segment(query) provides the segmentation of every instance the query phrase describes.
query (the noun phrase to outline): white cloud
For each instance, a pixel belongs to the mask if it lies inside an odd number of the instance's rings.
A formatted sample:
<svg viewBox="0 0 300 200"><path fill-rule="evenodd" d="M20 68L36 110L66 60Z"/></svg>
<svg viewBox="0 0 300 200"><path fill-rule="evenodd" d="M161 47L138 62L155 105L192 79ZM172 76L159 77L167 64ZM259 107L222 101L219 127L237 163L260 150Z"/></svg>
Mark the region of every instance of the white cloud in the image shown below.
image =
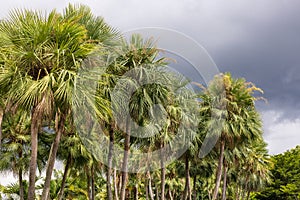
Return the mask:
<svg viewBox="0 0 300 200"><path fill-rule="evenodd" d="M16 183L18 181L17 177L13 176L13 174L11 173L0 173L0 184L6 186L12 183ZM63 163L61 161L57 160L55 163L54 167L56 170L60 170L62 171L64 170ZM42 184L42 182L44 181L40 180L36 183L37 185ZM24 180L28 180L28 175L26 175L24 176L23 177ZM45 171L43 171L41 175L42 176L45 177ZM37 175L40 175L38 172L37 171ZM53 178L53 173L52 176Z"/></svg>
<svg viewBox="0 0 300 200"><path fill-rule="evenodd" d="M0 184L3 185L8 185L12 183L16 182L16 180L13 176L12 173L7 173L3 174L0 174Z"/></svg>
<svg viewBox="0 0 300 200"><path fill-rule="evenodd" d="M275 111L267 111L262 114L262 116L264 124L264 138L268 144L268 148L270 153L272 154L276 154L281 153L289 149L293 148L297 145L300 145L300 118L294 119L293 120L289 119L282 119L281 117L281 113L279 113Z"/></svg>

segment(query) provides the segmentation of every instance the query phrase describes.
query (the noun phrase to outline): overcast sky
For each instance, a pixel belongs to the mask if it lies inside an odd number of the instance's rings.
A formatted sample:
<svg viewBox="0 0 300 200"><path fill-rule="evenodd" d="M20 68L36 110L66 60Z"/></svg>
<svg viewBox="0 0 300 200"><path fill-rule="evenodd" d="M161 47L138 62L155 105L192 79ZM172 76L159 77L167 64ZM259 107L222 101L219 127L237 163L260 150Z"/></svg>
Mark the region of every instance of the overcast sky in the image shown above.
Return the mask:
<svg viewBox="0 0 300 200"><path fill-rule="evenodd" d="M264 123L264 138L268 143L269 152L274 155L300 144L300 97L300 18L300 0L294 0L204 0L88 0L77 1L47 0L43 1L37 0L20 0L8 1L1 0L0 11L0 18L7 16L9 10L13 8L29 8L47 10L55 8L62 10L69 2L80 3L90 6L94 14L102 16L111 25L122 31L143 27L160 27L172 29L188 35L204 46L222 72L229 71L236 77L244 77L264 90L264 97L268 100L268 104L261 102L257 104Z"/></svg>

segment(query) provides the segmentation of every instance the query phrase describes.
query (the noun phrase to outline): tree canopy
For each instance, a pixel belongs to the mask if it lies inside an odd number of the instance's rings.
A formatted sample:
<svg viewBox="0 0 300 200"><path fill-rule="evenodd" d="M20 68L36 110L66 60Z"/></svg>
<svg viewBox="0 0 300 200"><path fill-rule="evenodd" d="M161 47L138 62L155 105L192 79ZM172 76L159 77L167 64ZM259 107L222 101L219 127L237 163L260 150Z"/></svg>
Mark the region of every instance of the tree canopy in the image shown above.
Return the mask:
<svg viewBox="0 0 300 200"><path fill-rule="evenodd" d="M272 178L270 183L260 192L254 195L255 196L253 199L265 200L268 199L289 200L300 199L300 146L298 146L285 152L284 153L272 156L273 166L270 170L272 174Z"/></svg>

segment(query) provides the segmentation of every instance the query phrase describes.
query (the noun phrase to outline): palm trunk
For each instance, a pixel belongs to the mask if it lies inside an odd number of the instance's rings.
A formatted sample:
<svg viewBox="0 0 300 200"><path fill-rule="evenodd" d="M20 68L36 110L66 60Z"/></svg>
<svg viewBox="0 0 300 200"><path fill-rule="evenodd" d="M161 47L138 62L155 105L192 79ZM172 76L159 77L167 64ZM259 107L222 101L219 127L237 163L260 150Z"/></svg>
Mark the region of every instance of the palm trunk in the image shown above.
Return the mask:
<svg viewBox="0 0 300 200"><path fill-rule="evenodd" d="M146 175L145 185L145 189L146 195L145 193L146 199L147 200L149 200L149 185L147 176Z"/></svg>
<svg viewBox="0 0 300 200"><path fill-rule="evenodd" d="M125 199L128 200L126 199L131 199L131 192L128 187L127 189L126 187L125 194Z"/></svg>
<svg viewBox="0 0 300 200"><path fill-rule="evenodd" d="M107 192L108 200L113 200L113 197L111 183L112 166L113 144L114 144L114 134L112 126L109 126L110 130L109 131L109 135L110 141L109 145L108 160L107 178L106 183L107 181Z"/></svg>
<svg viewBox="0 0 300 200"><path fill-rule="evenodd" d="M134 200L139 200L138 191L138 184L135 184L134 191Z"/></svg>
<svg viewBox="0 0 300 200"><path fill-rule="evenodd" d="M174 199L170 189L169 188L168 192L170 200L173 200Z"/></svg>
<svg viewBox="0 0 300 200"><path fill-rule="evenodd" d="M120 195L122 186L122 174L121 172L118 176L118 195Z"/></svg>
<svg viewBox="0 0 300 200"><path fill-rule="evenodd" d="M20 200L24 200L24 191L23 178L23 174L22 169L19 169L19 187L20 191L19 192Z"/></svg>
<svg viewBox="0 0 300 200"><path fill-rule="evenodd" d="M165 167L162 167L161 170L161 200L164 200L165 198Z"/></svg>
<svg viewBox="0 0 300 200"><path fill-rule="evenodd" d="M212 193L210 189L208 192L208 194L209 200L213 199L212 198Z"/></svg>
<svg viewBox="0 0 300 200"><path fill-rule="evenodd" d="M216 178L216 183L213 195L212 200L216 200L217 198L220 185L222 174L223 159L224 155L225 142L222 139L220 146L220 155L218 163L217 173Z"/></svg>
<svg viewBox="0 0 300 200"><path fill-rule="evenodd" d="M185 159L185 180L186 178L185 186L184 195L184 199L188 199L187 198L190 200L191 200L191 196L190 183L190 177L189 170L190 172L189 159L188 152L186 152Z"/></svg>
<svg viewBox="0 0 300 200"><path fill-rule="evenodd" d="M116 169L114 169L113 176L114 184L114 188L115 200L119 200L118 196L118 192L117 179L117 174Z"/></svg>
<svg viewBox="0 0 300 200"><path fill-rule="evenodd" d="M247 200L251 199L250 198L250 193L252 192L248 191L247 194Z"/></svg>
<svg viewBox="0 0 300 200"><path fill-rule="evenodd" d="M196 199L197 195L197 190L195 189L197 189L196 185L197 181L197 175L195 175L193 179L193 199Z"/></svg>
<svg viewBox="0 0 300 200"><path fill-rule="evenodd" d="M42 107L45 101L45 95L42 100L38 105L34 107L32 111L31 126L31 155L29 169L29 179L28 196L27 200L34 200L35 198L35 182L37 166L37 162L38 142L38 134L41 123L42 113Z"/></svg>
<svg viewBox="0 0 300 200"><path fill-rule="evenodd" d="M223 185L222 196L222 200L226 200L226 196L227 184L227 164L225 159L224 162L224 166L223 181Z"/></svg>
<svg viewBox="0 0 300 200"><path fill-rule="evenodd" d="M146 197L146 200L149 200L149 190L147 182L146 184L146 188L145 186L146 195L145 193Z"/></svg>
<svg viewBox="0 0 300 200"><path fill-rule="evenodd" d="M2 123L4 112L4 111L1 107L0 110L0 150L2 147Z"/></svg>
<svg viewBox="0 0 300 200"><path fill-rule="evenodd" d="M122 184L120 198L121 200L125 200L126 192L127 179L128 169L128 156L130 148L130 125L129 120L127 120L126 127L126 132L124 148L124 154L122 166Z"/></svg>
<svg viewBox="0 0 300 200"><path fill-rule="evenodd" d="M31 157L30 161L29 178L28 198L28 200L34 200L35 198L35 183L37 164L37 157L38 139L38 132L39 116L34 116L32 117L31 132Z"/></svg>
<svg viewBox="0 0 300 200"><path fill-rule="evenodd" d="M165 200L165 173L166 173L165 171L164 158L165 160L164 156L164 152L162 152L163 146L164 148L164 144L162 141L161 146L161 161L160 159L161 163L161 200Z"/></svg>
<svg viewBox="0 0 300 200"><path fill-rule="evenodd" d="M148 170L147 174L148 178L148 183L149 195L151 200L154 200L154 196L152 188L152 183L151 174Z"/></svg>
<svg viewBox="0 0 300 200"><path fill-rule="evenodd" d="M46 176L43 190L42 195L42 200L47 200L50 192L50 185L52 174L53 171L56 158L56 155L58 150L61 137L62 134L64 130L64 126L66 118L65 114L59 113L56 118L56 136L52 145L48 161L47 166L46 172Z"/></svg>
<svg viewBox="0 0 300 200"><path fill-rule="evenodd" d="M237 184L236 190L235 199L237 200L241 199L238 197L240 196L239 193L239 186Z"/></svg>
<svg viewBox="0 0 300 200"><path fill-rule="evenodd" d="M62 200L63 198L65 185L66 183L67 177L71 163L71 154L69 154L65 168L62 181L60 190L58 196L58 200Z"/></svg>
<svg viewBox="0 0 300 200"><path fill-rule="evenodd" d="M86 166L87 181L87 191L88 199L91 200L91 183L90 179L91 179L90 175L89 168L90 167Z"/></svg>
<svg viewBox="0 0 300 200"><path fill-rule="evenodd" d="M94 169L94 165L92 165L91 170L91 200L95 200L95 176Z"/></svg>
<svg viewBox="0 0 300 200"><path fill-rule="evenodd" d="M155 185L156 196L155 194L156 198L156 200L160 200L159 197L159 186L157 185Z"/></svg>

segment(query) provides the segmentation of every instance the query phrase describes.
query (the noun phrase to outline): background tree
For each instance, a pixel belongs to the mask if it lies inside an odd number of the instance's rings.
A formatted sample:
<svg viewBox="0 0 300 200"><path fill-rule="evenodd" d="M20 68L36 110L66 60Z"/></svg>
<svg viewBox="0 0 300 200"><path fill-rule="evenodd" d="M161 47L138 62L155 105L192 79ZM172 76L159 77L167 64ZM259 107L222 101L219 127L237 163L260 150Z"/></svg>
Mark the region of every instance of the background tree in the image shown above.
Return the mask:
<svg viewBox="0 0 300 200"><path fill-rule="evenodd" d="M255 193L252 198L253 199L265 200L268 199L276 199L280 200L287 199L300 199L300 178L299 173L300 175L299 166L300 150L300 146L296 146L296 147L281 154L276 155L272 156L272 160L274 164L271 170L272 175L271 182L263 189L259 192Z"/></svg>
<svg viewBox="0 0 300 200"><path fill-rule="evenodd" d="M29 160L30 133L30 119L26 112L20 110L16 113L6 113L4 117L3 126L3 131L2 146L0 150L0 171L8 171L12 170L13 174L18 177L19 181L19 196L21 200L24 200L24 193L23 174L27 172Z"/></svg>
<svg viewBox="0 0 300 200"><path fill-rule="evenodd" d="M217 128L213 127L218 123L221 123L221 129L216 131L220 132L215 134L219 134L219 139L217 145L219 152L218 166L216 172L216 182L212 200L218 199L217 198L222 176L222 168L224 164L224 152L230 150L231 150L248 141L261 137L262 131L261 127L262 127L259 116L255 108L255 103L253 102L257 99L252 95L256 91L262 91L250 83L246 83L245 79L233 79L230 74L222 74L216 77L210 84L202 97L203 101L201 105L202 116L209 114L209 117L207 123L207 128L203 130L209 131Z"/></svg>

